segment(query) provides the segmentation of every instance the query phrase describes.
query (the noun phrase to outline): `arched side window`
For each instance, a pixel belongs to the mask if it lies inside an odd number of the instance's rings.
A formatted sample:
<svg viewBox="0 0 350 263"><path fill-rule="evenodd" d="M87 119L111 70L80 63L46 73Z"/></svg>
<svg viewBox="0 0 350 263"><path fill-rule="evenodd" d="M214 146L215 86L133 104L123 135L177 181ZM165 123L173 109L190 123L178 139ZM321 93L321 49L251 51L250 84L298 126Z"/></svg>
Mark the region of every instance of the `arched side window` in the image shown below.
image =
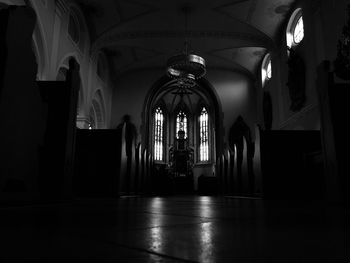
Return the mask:
<svg viewBox="0 0 350 263"><path fill-rule="evenodd" d="M303 9L299 8L295 10L290 18L289 22L287 27L286 34L287 45L288 49L294 48L300 44L304 37L304 26L302 12L302 10ZM289 55L289 50L288 53Z"/></svg>
<svg viewBox="0 0 350 263"><path fill-rule="evenodd" d="M300 16L294 28L293 35L293 40L295 44L298 44L303 40L304 36L304 25L302 16Z"/></svg>
<svg viewBox="0 0 350 263"><path fill-rule="evenodd" d="M163 161L163 152L164 146L163 148L164 128L164 115L162 109L159 107L157 107L154 114L154 159L157 161Z"/></svg>
<svg viewBox="0 0 350 263"><path fill-rule="evenodd" d="M182 111L181 111L177 114L176 121L176 137L178 140L178 132L180 131L184 131L185 133L185 137L183 138L187 139L188 135L188 122L186 114Z"/></svg>
<svg viewBox="0 0 350 263"><path fill-rule="evenodd" d="M203 107L200 114L199 121L199 144L200 142L199 149L199 160L203 162L208 161L209 161L209 120L208 113L205 107Z"/></svg>
<svg viewBox="0 0 350 263"><path fill-rule="evenodd" d="M268 52L268 54L266 54L263 60L261 69L262 83L263 88L265 84L265 83L272 78L272 67L271 56Z"/></svg>

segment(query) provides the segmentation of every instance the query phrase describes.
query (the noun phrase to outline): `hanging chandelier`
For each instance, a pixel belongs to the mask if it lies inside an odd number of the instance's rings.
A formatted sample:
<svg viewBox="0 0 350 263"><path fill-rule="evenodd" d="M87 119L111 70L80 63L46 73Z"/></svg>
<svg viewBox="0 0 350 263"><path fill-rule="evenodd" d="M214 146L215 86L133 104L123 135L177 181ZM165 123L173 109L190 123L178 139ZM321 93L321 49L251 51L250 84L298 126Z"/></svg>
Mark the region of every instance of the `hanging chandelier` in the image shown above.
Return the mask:
<svg viewBox="0 0 350 263"><path fill-rule="evenodd" d="M176 55L169 58L167 62L167 75L174 79L176 79L179 84L192 87L196 85L195 81L203 77L206 73L206 66L204 58L201 57L192 53L188 53L186 47L186 51L182 54Z"/></svg>
<svg viewBox="0 0 350 263"><path fill-rule="evenodd" d="M169 58L167 62L167 67L166 71L168 76L176 80L178 85L182 87L194 87L196 84L196 80L202 78L206 73L206 64L205 59L200 56L188 51L188 42L186 39L185 43L185 47L182 54L175 55ZM188 7L184 7L182 10L185 15L185 29L186 35L188 35L187 24L189 9Z"/></svg>

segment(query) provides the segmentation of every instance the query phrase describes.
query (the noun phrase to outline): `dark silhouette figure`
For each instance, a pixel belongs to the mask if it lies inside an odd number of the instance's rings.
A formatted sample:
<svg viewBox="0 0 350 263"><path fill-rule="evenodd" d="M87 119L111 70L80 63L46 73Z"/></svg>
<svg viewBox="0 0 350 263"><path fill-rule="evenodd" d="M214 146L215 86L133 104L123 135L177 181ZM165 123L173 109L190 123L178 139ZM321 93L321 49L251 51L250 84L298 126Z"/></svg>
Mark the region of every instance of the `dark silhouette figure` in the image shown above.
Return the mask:
<svg viewBox="0 0 350 263"><path fill-rule="evenodd" d="M126 154L128 157L132 155L132 149L136 147L137 130L135 125L131 122L131 118L129 114L128 116L127 114L123 116L122 123L117 126L117 129L119 129L123 127L125 124L125 132L126 150Z"/></svg>
<svg viewBox="0 0 350 263"><path fill-rule="evenodd" d="M135 125L131 121L131 116L127 114L123 116L122 122L117 127L118 132L118 136L122 136L123 132L122 132L125 127L125 131L124 138L121 138L122 143L119 145L123 146L123 140L125 140L126 167L126 170L121 171L120 179L121 191L123 192L130 193L131 190L133 190L134 186L133 178L134 174L133 168L133 164L135 156L136 145L137 135L137 130ZM125 162L122 156L121 160L121 166L124 167L123 164ZM122 155L123 157L123 152Z"/></svg>
<svg viewBox="0 0 350 263"><path fill-rule="evenodd" d="M236 188L239 194L243 192L242 175L242 165L244 156L243 155L244 147L244 143L243 138L245 138L247 143L247 157L249 188L249 192L253 194L254 188L253 160L255 147L254 146L254 142L252 141L250 129L243 119L242 116L238 116L235 122L232 126L229 133L229 145L232 150L236 145L237 153L236 151L237 157L237 186Z"/></svg>

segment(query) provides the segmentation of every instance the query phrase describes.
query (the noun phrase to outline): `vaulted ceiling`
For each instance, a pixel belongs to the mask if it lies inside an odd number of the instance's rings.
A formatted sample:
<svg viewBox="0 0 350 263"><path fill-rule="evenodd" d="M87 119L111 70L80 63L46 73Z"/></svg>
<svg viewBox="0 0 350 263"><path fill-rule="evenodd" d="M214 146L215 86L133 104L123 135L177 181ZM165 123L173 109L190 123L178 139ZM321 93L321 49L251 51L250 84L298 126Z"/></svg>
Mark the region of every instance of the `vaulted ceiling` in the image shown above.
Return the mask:
<svg viewBox="0 0 350 263"><path fill-rule="evenodd" d="M117 76L131 70L143 68L164 68L167 60L170 56L182 52L185 40L188 39L192 50L206 59L208 70L215 68L244 72L253 76L257 73L257 68L267 50L274 47L278 30L288 14L295 0L166 0L75 0L81 7L87 19L92 41L92 51L103 50L109 58L114 75Z"/></svg>

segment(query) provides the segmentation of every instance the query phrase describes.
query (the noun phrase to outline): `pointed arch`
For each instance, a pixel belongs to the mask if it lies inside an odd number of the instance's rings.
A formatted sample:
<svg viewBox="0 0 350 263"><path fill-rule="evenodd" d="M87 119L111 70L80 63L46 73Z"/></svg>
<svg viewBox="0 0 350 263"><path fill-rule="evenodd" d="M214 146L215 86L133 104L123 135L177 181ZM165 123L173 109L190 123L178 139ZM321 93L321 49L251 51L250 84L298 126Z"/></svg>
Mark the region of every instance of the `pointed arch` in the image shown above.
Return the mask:
<svg viewBox="0 0 350 263"><path fill-rule="evenodd" d="M304 26L303 19L302 8L296 8L290 17L287 25L286 32L286 36L287 50L289 56L289 51L290 49L294 49L300 44L304 37Z"/></svg>
<svg viewBox="0 0 350 263"><path fill-rule="evenodd" d="M268 53L264 56L264 58L261 65L261 71L262 83L262 87L264 87L267 82L272 78L272 64L271 55L272 54Z"/></svg>
<svg viewBox="0 0 350 263"><path fill-rule="evenodd" d="M85 17L78 4L71 1L68 4L70 10L69 15L69 21L68 30L70 37L72 40L83 53L88 46L90 42L90 38L88 30L88 27L86 22ZM77 38L75 38L74 34L77 34Z"/></svg>
<svg viewBox="0 0 350 263"><path fill-rule="evenodd" d="M175 107L174 106L173 113L176 114L180 111L182 111L187 115L191 115L192 113L192 112L188 106L187 105L182 99L180 102L179 101Z"/></svg>
<svg viewBox="0 0 350 263"><path fill-rule="evenodd" d="M175 135L178 140L179 136L178 134L180 130L184 132L184 138L187 139L188 137L188 118L185 112L181 110L176 114L176 126Z"/></svg>
<svg viewBox="0 0 350 263"><path fill-rule="evenodd" d="M160 162L164 161L164 149L165 139L166 121L166 117L164 104L160 103L159 104L155 106L153 112L152 110L153 120L153 151L153 155L154 161L158 161Z"/></svg>
<svg viewBox="0 0 350 263"><path fill-rule="evenodd" d="M45 80L47 77L48 72L49 68L49 54L46 36L42 19L37 11L38 9L37 5L39 4L38 1L30 0L25 2L25 3L35 11L36 15L36 25L33 34L33 47L35 55L37 60L38 68L37 78L40 80Z"/></svg>
<svg viewBox="0 0 350 263"><path fill-rule="evenodd" d="M221 151L223 147L222 126L223 128L222 108L216 91L206 79L202 78L197 82L197 86L189 91L195 99L191 105L193 109L191 111L187 106L188 131L188 143L193 149L198 149L199 143L199 131L198 118L199 114L196 110L196 105L200 99L205 105L208 112L209 120L209 125L208 127L210 135L209 141L210 153L209 162L215 162L215 158ZM148 93L145 99L143 112L142 113L142 119L141 136L143 147L149 149L153 148L153 117L152 113L154 109L154 105L158 105L161 100L165 99L167 103L166 105L170 107L170 112L166 112L166 121L171 120L166 127L166 136L167 134L165 149L165 158L170 157L169 152L176 138L175 134L176 130L176 119L177 111L181 108L177 100L175 104L172 96L176 96L176 92L179 88L174 80L164 76L155 83ZM198 151L194 151L194 159L198 161ZM173 105L176 105L175 109Z"/></svg>
<svg viewBox="0 0 350 263"><path fill-rule="evenodd" d="M201 109L199 114L198 123L199 137L198 135L199 141L199 147L198 151L199 159L200 162L207 162L210 160L209 155L209 138L210 134L209 129L209 116L207 108L205 106L201 106Z"/></svg>

